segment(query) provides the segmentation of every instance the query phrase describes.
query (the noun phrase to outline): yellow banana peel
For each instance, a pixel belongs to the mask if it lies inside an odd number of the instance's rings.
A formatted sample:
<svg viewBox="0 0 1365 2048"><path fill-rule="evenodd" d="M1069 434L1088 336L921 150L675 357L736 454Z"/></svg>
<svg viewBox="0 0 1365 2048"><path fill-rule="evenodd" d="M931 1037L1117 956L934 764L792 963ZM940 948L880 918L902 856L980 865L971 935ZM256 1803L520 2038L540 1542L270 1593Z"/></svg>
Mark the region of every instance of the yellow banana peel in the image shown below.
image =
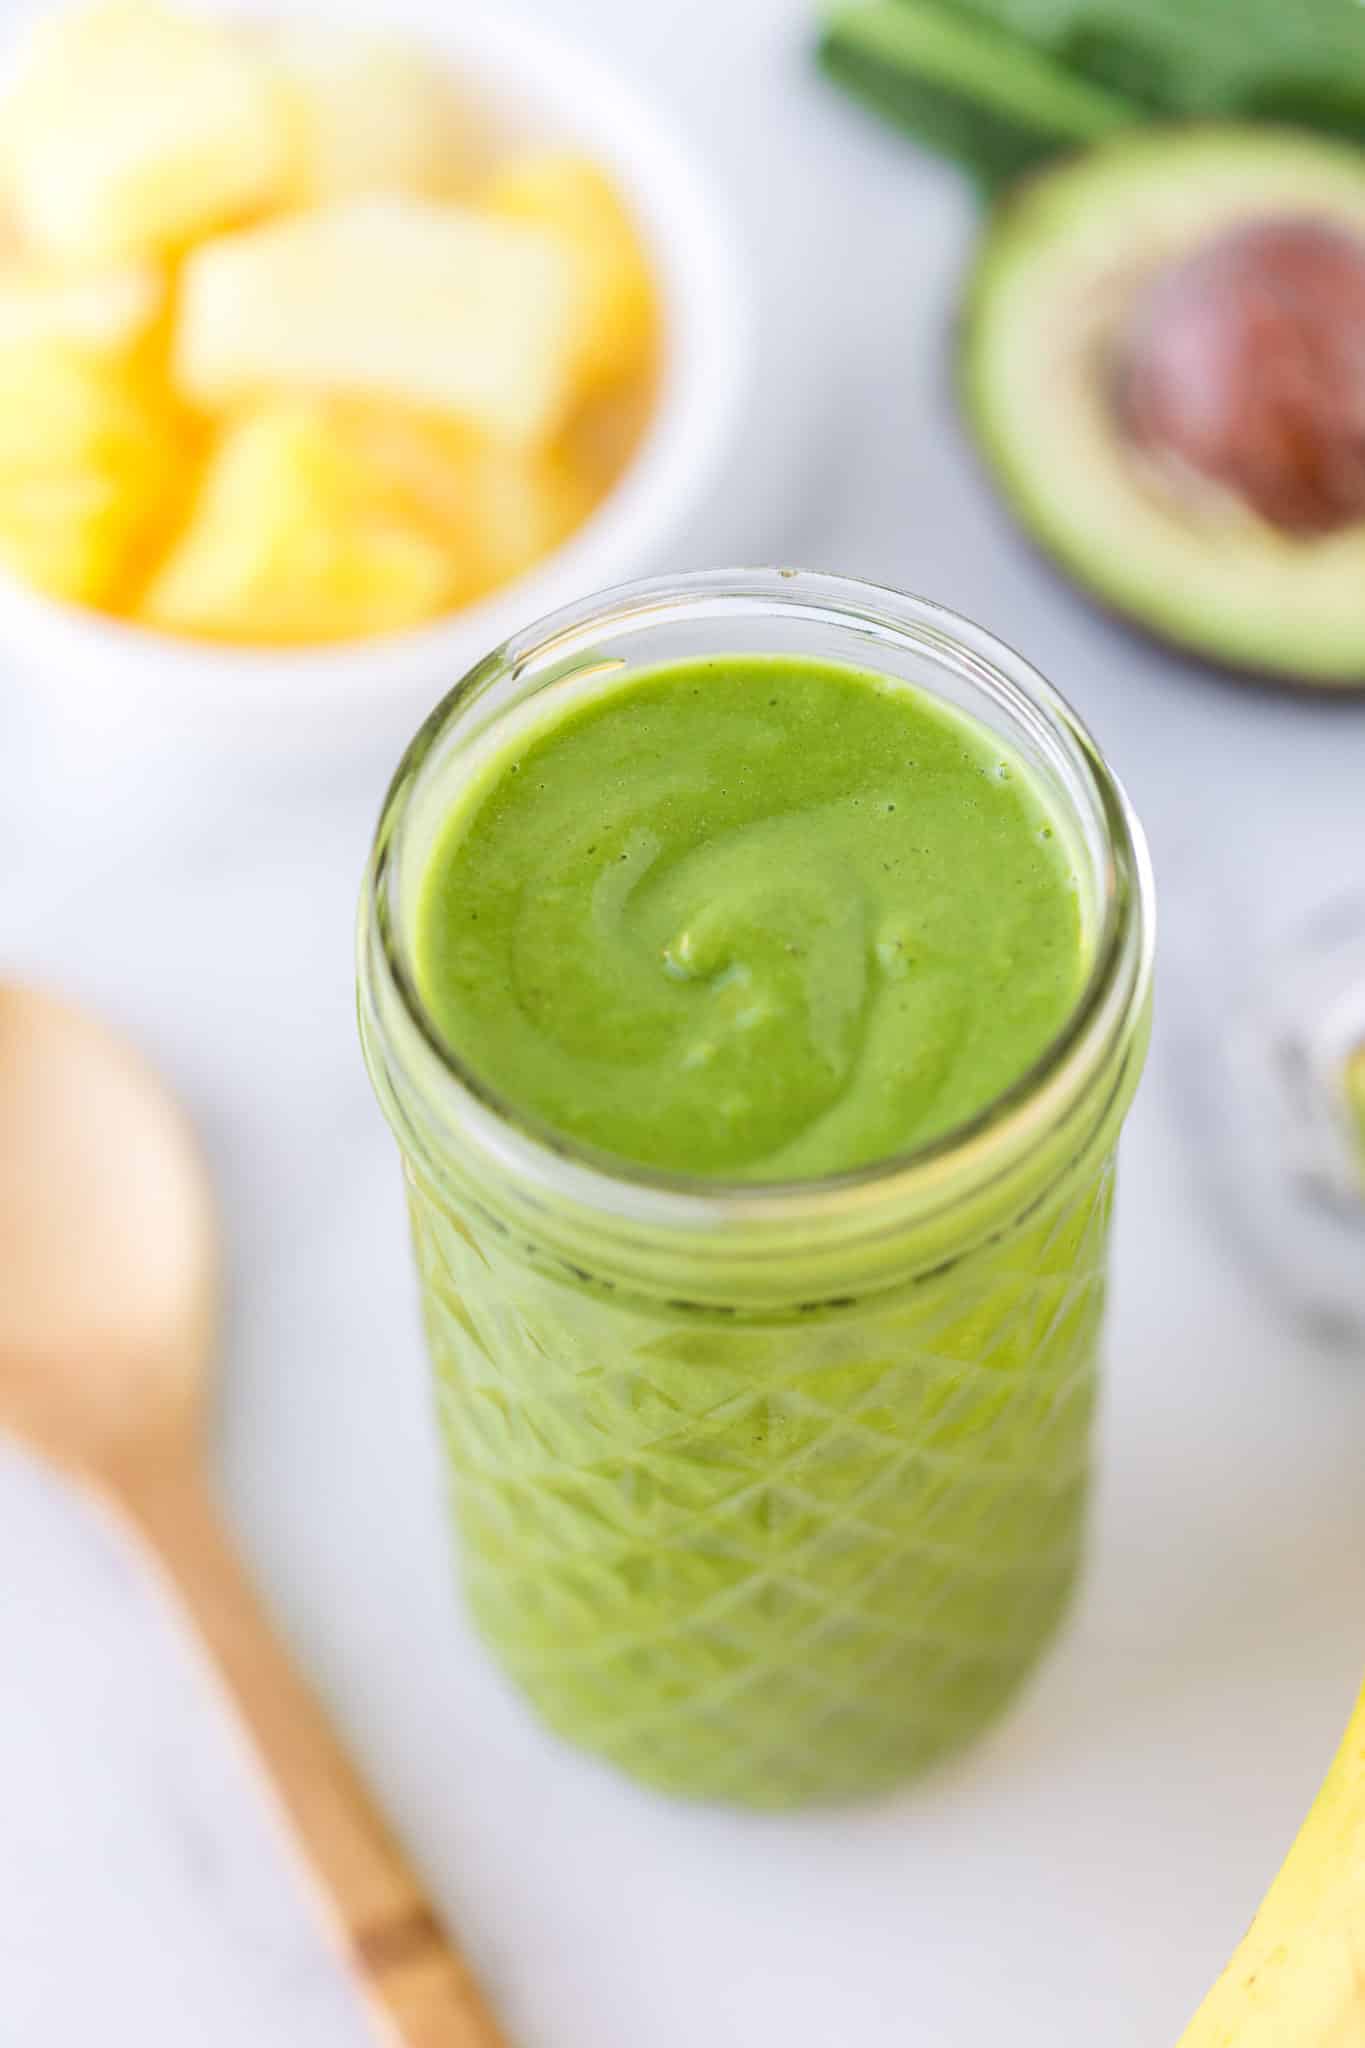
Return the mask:
<svg viewBox="0 0 1365 2048"><path fill-rule="evenodd" d="M1179 2048L1365 2048L1365 1694L1363 1690L1336 1757L1304 1825L1247 1934L1179 2042Z"/></svg>

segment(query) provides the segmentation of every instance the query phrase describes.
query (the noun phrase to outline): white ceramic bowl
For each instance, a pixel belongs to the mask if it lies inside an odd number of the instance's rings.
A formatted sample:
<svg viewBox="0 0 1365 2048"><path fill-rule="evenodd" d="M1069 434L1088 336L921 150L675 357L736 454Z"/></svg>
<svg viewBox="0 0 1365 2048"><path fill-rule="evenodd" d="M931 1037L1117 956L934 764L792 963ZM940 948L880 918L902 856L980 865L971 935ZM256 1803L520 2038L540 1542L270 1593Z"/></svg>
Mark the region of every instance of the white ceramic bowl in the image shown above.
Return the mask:
<svg viewBox="0 0 1365 2048"><path fill-rule="evenodd" d="M175 638L45 598L7 578L0 579L0 636L11 678L43 701L31 708L61 731L64 743L192 765L194 757L253 759L335 759L337 750L396 749L435 701L469 666L514 630L571 599L655 565L700 506L739 421L750 360L750 308L727 222L689 158L651 107L601 63L542 27L503 12L390 0L382 15L385 27L403 26L427 39L507 137L574 142L607 167L638 215L663 289L666 361L654 418L629 468L582 528L526 574L472 605L419 629L313 650L219 648ZM375 23L380 11L371 4L340 9L333 0L239 0L235 14Z"/></svg>

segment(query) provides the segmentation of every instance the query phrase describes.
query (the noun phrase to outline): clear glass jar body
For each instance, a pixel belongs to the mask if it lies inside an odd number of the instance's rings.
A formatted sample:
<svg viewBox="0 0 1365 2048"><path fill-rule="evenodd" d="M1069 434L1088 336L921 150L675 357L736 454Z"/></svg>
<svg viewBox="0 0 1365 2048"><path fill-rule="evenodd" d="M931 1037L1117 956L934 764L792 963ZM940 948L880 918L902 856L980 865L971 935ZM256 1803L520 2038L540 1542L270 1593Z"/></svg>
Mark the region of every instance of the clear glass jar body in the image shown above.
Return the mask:
<svg viewBox="0 0 1365 2048"><path fill-rule="evenodd" d="M1088 738L1042 679L987 635L929 604L835 579L779 571L707 574L618 591L537 626L476 669L431 718L398 773L377 837L360 916L360 1010L367 1061L404 1156L423 1302L468 1597L485 1639L552 1728L675 1794L775 1807L857 1795L909 1776L979 1733L1019 1687L1063 1615L1080 1563L1116 1138L1146 1051L1152 944L1151 878L1137 825ZM1093 963L1085 993L1059 1039L1010 1093L950 1137L873 1169L786 1186L729 1185L647 1173L566 1145L490 1095L436 1036L417 996L410 943L416 888L453 791L483 751L546 705L539 693L590 691L604 673L726 651L841 658L948 698L1006 735L1043 785L1074 852Z"/></svg>

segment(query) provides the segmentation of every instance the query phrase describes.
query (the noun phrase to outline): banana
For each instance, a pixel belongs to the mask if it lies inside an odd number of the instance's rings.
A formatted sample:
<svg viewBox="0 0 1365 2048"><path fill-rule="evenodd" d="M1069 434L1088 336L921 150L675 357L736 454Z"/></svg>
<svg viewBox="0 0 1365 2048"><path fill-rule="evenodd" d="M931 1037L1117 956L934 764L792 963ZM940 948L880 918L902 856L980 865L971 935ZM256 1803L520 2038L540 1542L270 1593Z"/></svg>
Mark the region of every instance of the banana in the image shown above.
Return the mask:
<svg viewBox="0 0 1365 2048"><path fill-rule="evenodd" d="M1365 2048L1365 1694L1363 1690L1336 1757L1304 1825L1247 1934L1179 2042L1179 2048Z"/></svg>

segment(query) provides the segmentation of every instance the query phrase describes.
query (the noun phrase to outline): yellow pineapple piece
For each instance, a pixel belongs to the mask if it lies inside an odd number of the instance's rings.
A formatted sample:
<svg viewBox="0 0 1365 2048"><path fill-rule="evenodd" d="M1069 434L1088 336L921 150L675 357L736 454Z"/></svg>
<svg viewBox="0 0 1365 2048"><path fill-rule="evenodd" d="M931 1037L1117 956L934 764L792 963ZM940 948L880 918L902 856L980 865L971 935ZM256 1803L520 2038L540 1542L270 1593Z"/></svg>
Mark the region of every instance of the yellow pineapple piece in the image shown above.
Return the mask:
<svg viewBox="0 0 1365 2048"><path fill-rule="evenodd" d="M57 474L95 466L116 468L144 450L161 451L177 437L172 411L151 377L121 358L58 343L37 342L0 348L0 480L27 474Z"/></svg>
<svg viewBox="0 0 1365 2048"><path fill-rule="evenodd" d="M321 403L286 401L259 406L226 426L210 459L189 524L146 592L142 616L169 631L234 640L286 643L327 641L409 626L437 614L456 601L462 566L450 546L419 524L400 490L350 441Z"/></svg>
<svg viewBox="0 0 1365 2048"><path fill-rule="evenodd" d="M588 396L574 411L556 444L564 461L582 480L594 499L602 497L614 485L634 455L651 421L654 394L648 378L636 378L604 387Z"/></svg>
<svg viewBox="0 0 1365 2048"><path fill-rule="evenodd" d="M496 444L486 443L476 456L471 467L471 550L476 555L483 589L491 589L523 573L564 541L585 519L593 506L593 494L585 482L561 457L548 453L518 460Z"/></svg>
<svg viewBox="0 0 1365 2048"><path fill-rule="evenodd" d="M126 512L120 485L110 477L93 474L85 477L30 477L0 482L0 563L23 582L48 595L74 603L107 606L117 591L127 532Z"/></svg>
<svg viewBox="0 0 1365 2048"><path fill-rule="evenodd" d="M588 485L558 455L515 447L407 407L378 401L284 401L267 402L242 414L222 431L187 528L147 592L142 614L163 629L211 637L279 643L335 640L414 624L465 603L524 571L566 537L592 507Z"/></svg>
<svg viewBox="0 0 1365 2048"><path fill-rule="evenodd" d="M156 265L135 262L112 270L83 274L44 271L19 265L0 267L0 348L54 342L100 351L117 351L131 348L147 336L161 311L165 297L163 276Z"/></svg>
<svg viewBox="0 0 1365 2048"><path fill-rule="evenodd" d="M562 235L578 256L582 287L577 363L585 387L592 387L647 370L655 344L657 319L653 278L635 223L606 174L594 162L569 152L543 151L512 158L494 172L483 193L485 201L497 214L542 226Z"/></svg>
<svg viewBox="0 0 1365 2048"><path fill-rule="evenodd" d="M559 453L509 444L409 408L362 403L340 408L337 419L351 446L402 495L414 518L446 542L463 566L462 599L485 592L523 572L561 543L591 511L594 495L584 477Z"/></svg>
<svg viewBox="0 0 1365 2048"><path fill-rule="evenodd" d="M361 194L404 192L434 198L451 196L471 181L480 153L477 123L458 97L446 73L421 44L392 33L366 33L310 26L283 28L274 45L293 116L294 158L290 197L293 204L308 205Z"/></svg>
<svg viewBox="0 0 1365 2048"><path fill-rule="evenodd" d="M55 258L96 262L171 248L274 203L286 189L291 131L286 107L265 56L226 26L165 9L155 0L96 0L94 4L42 18L30 34L3 116L13 208L23 237Z"/></svg>
<svg viewBox="0 0 1365 2048"><path fill-rule="evenodd" d="M571 252L544 229L465 208L400 197L352 200L205 242L186 259L174 351L174 371L183 394L208 408L286 392L380 397L440 411L511 439L536 440L555 430L573 397L580 281Z"/></svg>
<svg viewBox="0 0 1365 2048"><path fill-rule="evenodd" d="M0 560L14 573L52 596L108 608L126 603L174 517L188 460L174 417L164 399L130 365L63 345L33 344L0 348Z"/></svg>

